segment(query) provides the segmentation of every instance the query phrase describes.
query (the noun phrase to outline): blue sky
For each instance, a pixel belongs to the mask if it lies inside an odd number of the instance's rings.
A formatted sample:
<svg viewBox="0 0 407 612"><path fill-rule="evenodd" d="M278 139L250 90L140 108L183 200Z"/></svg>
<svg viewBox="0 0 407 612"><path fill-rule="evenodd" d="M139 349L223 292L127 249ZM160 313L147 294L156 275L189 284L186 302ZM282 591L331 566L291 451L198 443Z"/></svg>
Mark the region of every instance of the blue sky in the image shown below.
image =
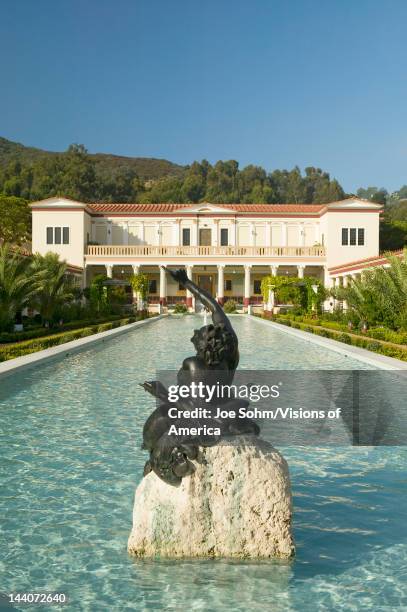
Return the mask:
<svg viewBox="0 0 407 612"><path fill-rule="evenodd" d="M0 60L1 64L0 135L30 145L52 150L65 150L72 141L85 144L90 151L166 158L182 164L198 159L237 159L241 166L254 162L268 169L316 165L332 173L348 191L372 184L394 190L407 183L407 1L401 0L245 0L2 0L0 4Z"/></svg>

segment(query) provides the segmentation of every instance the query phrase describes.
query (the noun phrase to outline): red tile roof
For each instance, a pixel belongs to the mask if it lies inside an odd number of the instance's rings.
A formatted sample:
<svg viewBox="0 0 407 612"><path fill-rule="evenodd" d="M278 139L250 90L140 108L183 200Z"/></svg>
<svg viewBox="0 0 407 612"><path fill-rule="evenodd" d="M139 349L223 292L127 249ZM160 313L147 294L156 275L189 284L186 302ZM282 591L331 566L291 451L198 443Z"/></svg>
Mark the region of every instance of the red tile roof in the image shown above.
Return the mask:
<svg viewBox="0 0 407 612"><path fill-rule="evenodd" d="M371 267L383 265L388 262L387 257L388 255L392 256L403 257L404 249L389 252L389 253L354 261L343 264L330 268L329 267L329 271L334 274L355 269L363 268L363 269Z"/></svg>
<svg viewBox="0 0 407 612"><path fill-rule="evenodd" d="M137 214L150 213L171 213L180 210L198 206L195 204L179 204L169 203L151 204L129 203L93 203L87 205L94 213L133 213ZM225 209L225 213L230 210L240 213L299 213L303 214L320 212L327 206L324 204L212 204L215 208ZM201 207L206 207L204 202Z"/></svg>

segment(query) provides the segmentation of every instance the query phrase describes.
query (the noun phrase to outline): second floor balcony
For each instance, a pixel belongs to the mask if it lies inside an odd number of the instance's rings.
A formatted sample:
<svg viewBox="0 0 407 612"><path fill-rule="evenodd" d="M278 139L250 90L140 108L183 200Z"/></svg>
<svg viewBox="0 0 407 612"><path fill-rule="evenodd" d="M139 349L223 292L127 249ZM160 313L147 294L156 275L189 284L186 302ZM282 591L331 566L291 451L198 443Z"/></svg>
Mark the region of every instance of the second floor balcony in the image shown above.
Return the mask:
<svg viewBox="0 0 407 612"><path fill-rule="evenodd" d="M204 246L181 246L149 245L88 245L85 249L85 254L89 259L118 258L140 259L153 258L193 258L197 257L210 258L223 257L240 259L263 258L303 258L319 260L325 258L325 246L319 246Z"/></svg>

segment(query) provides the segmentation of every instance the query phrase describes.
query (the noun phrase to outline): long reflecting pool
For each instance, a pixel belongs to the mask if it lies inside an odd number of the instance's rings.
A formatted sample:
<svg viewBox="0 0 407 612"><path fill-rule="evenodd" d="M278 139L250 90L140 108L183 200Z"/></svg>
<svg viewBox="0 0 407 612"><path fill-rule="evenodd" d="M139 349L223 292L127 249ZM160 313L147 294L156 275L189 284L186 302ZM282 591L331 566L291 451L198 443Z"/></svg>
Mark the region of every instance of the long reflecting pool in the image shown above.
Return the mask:
<svg viewBox="0 0 407 612"><path fill-rule="evenodd" d="M0 561L0 591L57 591L67 593L71 602L63 609L82 610L302 610L392 610L407 607L407 452L405 448L281 448L290 466L294 500L294 522L297 556L292 562L198 561L139 561L128 557L126 545L131 526L134 489L140 480L146 456L140 449L143 422L155 405L137 383L154 377L156 369L177 368L183 358L193 353L189 339L194 327L202 326L202 318L188 316L157 321L93 348L0 381L1 436ZM241 367L255 369L339 369L368 368L362 363L272 329L243 316L232 318L240 341Z"/></svg>

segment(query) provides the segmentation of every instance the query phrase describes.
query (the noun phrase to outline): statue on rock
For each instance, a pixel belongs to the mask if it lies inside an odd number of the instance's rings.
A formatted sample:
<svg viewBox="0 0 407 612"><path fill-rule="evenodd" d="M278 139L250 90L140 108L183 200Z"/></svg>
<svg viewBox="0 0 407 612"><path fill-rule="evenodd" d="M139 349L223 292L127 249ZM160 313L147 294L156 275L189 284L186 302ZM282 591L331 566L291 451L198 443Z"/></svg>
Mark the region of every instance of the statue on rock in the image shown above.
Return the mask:
<svg viewBox="0 0 407 612"><path fill-rule="evenodd" d="M163 403L148 417L143 430L143 448L150 452L150 457L144 468L144 476L153 470L165 483L176 486L180 484L184 476L190 475L196 470L192 460L199 460L199 447L209 447L228 437L246 434L259 435L259 427L255 422L247 418L225 419L215 417L219 408L229 412L233 410L237 413L240 407L247 407L250 402L233 397L213 397L209 402L207 397L180 399L176 402L170 402L168 390L160 381L146 381L141 386ZM185 359L177 375L177 385L203 384L205 389L214 385L231 385L239 362L238 339L234 330L223 309L212 296L189 279L184 269L172 270L165 268L175 281L191 293L211 312L213 323L194 331L191 339L196 351L196 355ZM177 425L203 431L215 425L219 435L178 435L169 433L173 425L178 432ZM193 410L199 414L204 412L204 418L183 419L182 414ZM171 418L167 412L175 406L179 419Z"/></svg>

